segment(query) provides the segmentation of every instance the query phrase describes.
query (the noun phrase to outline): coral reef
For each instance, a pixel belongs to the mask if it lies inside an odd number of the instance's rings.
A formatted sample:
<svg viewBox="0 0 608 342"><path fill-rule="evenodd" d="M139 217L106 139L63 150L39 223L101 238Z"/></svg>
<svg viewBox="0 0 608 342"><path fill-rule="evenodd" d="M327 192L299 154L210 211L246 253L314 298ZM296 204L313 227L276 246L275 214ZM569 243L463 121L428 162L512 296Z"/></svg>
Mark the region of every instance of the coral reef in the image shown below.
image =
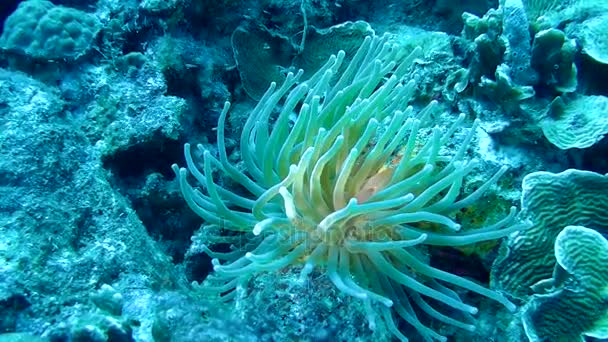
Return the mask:
<svg viewBox="0 0 608 342"><path fill-rule="evenodd" d="M6 0L0 8L0 282L0 341L326 341L330 340L491 341L571 341L606 338L605 256L608 203L607 46L607 0L503 0L497 1L343 0L166 0Z"/></svg>

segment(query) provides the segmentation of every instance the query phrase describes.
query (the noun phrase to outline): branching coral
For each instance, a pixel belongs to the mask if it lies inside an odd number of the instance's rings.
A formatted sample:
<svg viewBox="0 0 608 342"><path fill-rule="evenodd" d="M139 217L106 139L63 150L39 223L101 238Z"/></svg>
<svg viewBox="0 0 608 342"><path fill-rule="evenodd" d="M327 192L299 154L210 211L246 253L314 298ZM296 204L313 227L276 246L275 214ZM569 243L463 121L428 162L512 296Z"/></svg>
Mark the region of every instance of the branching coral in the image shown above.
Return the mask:
<svg viewBox="0 0 608 342"><path fill-rule="evenodd" d="M247 280L257 273L278 270L290 265L302 265L301 281L306 282L314 268L322 269L339 291L364 301L371 327L379 315L393 335L402 340L408 340L397 327L396 320L400 317L414 327L425 339L445 341L445 337L423 324L418 317L422 313L432 319L471 331L475 327L439 311L447 306L467 314L475 314L478 309L462 302L448 286L458 286L495 300L513 311L514 305L501 295L472 281L430 266L422 246L459 246L499 238L522 228L523 224L513 224L516 213L514 207L507 217L488 227L465 230L448 215L475 202L507 169L502 168L476 190L466 196L461 195L464 179L479 163L464 156L475 131L476 122L453 154L444 147L462 127L465 118L462 114L445 130L438 128L424 129L438 105L434 101L417 113L408 105L413 96L416 83L405 78L420 50L408 54L386 37L367 37L348 65L342 66L343 51L331 57L324 66L307 81L299 81L301 73L288 75L282 86L271 85L244 125L240 141L240 151L244 168L239 168L229 161L225 144L225 122L229 107L227 103L220 117L217 132L219 157L200 146L194 151L187 143L185 150L188 169L174 166L184 197L191 208L206 221L207 227L242 233L248 240L227 253L205 249L213 259L214 269L205 290L227 301L243 293ZM211 176L215 168L241 186L238 193L219 184ZM200 189L189 184L189 173L199 183ZM271 122L277 108L278 113L271 127Z"/></svg>

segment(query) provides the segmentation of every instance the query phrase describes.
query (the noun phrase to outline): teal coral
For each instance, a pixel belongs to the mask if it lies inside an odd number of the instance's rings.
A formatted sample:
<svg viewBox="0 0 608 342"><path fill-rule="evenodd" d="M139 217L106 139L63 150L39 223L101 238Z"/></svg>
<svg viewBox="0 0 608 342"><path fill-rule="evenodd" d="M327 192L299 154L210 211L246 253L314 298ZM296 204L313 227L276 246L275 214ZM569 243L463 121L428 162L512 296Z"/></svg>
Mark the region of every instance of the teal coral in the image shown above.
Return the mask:
<svg viewBox="0 0 608 342"><path fill-rule="evenodd" d="M529 24L523 4L521 0L500 0L500 7L502 14L502 36L506 45L506 50L504 56L504 63L510 71L508 75L515 84L522 86L536 84L537 78L535 71L531 66L531 39L529 31Z"/></svg>
<svg viewBox="0 0 608 342"><path fill-rule="evenodd" d="M6 20L4 24L4 31L0 39L0 46L4 49L36 58L53 60L62 59L74 60L85 54L91 47L97 34L101 28L101 24L95 16L86 13L72 8L61 6L55 6L52 2L44 0L29 0L21 3L16 10Z"/></svg>
<svg viewBox="0 0 608 342"><path fill-rule="evenodd" d="M527 299L532 293L533 286L539 282L552 276L555 265L553 254L555 241L562 228L569 225L578 225L595 228L600 231L608 232L608 177L597 173L571 169L557 174L546 172L534 172L524 177L522 199L522 215L533 223L532 227L524 231L517 232L504 241L501 250L501 255L496 259L491 274L494 285L518 298Z"/></svg>
<svg viewBox="0 0 608 342"><path fill-rule="evenodd" d="M574 92L577 86L577 69L575 63L575 58L577 50L577 46L574 39L568 39L563 32L557 29L548 29L537 33L534 38L532 50L532 65L539 74L541 82L545 85L554 89L559 92L567 93Z"/></svg>
<svg viewBox="0 0 608 342"><path fill-rule="evenodd" d="M325 29L318 29L312 25L308 27L305 43L297 49L291 40L261 25L246 24L239 27L233 32L231 39L232 48L238 70L244 89L251 98L259 101L271 82L279 84L283 82L288 71L300 69L304 70L303 78L308 78L325 63L329 56L336 53L340 50L345 50L347 58L356 52L364 38L374 32L370 25L364 21L352 22L348 21ZM264 49L258 48L264 45Z"/></svg>
<svg viewBox="0 0 608 342"><path fill-rule="evenodd" d="M534 295L523 309L523 320L525 332L531 341L585 341L583 335L600 339L608 338L608 306L606 302L608 298L608 242L598 231L580 226L568 226L561 231L555 240L555 257L557 262L554 270L553 277L541 284L549 293Z"/></svg>
<svg viewBox="0 0 608 342"><path fill-rule="evenodd" d="M188 169L173 166L187 204L206 221L206 231L233 231L234 249L227 252L214 251L208 246L203 247L213 259L214 271L203 288L206 293L226 301L242 296L249 279L259 272L276 271L291 265L302 266L300 280L305 284L315 268L323 269L337 290L363 301L371 328L381 318L393 335L403 341L408 340L396 325L397 316L413 326L424 339L445 341L446 337L423 323L430 319L467 330L474 330L475 326L452 317L455 311L467 315L476 313L479 309L463 302L449 286L455 286L489 297L513 311L516 306L502 295L472 281L430 266L422 246L461 246L500 238L526 227L526 223L517 223L515 207L506 217L487 227L464 229L450 217L454 212L472 205L507 170L504 166L474 191L465 196L461 194L467 176L480 162L466 159L465 154L474 134L477 122L467 131L455 152L449 154L444 148L464 125L465 116L461 114L448 129L423 129L438 106L434 101L417 113L408 104L413 98L415 82L406 80L408 72L420 49L409 54L385 37L367 37L350 62L343 67L344 52L331 56L325 65L307 81L299 82L302 72L288 75L280 88L273 83L245 123L240 141L240 151L245 171L229 162L225 144L225 121L230 105L226 104L218 124L219 159L201 145L193 150L187 143L185 150ZM251 195L244 196L220 185L212 178L214 167ZM189 185L189 173L203 189ZM270 122L277 107L279 111L271 129Z"/></svg>
<svg viewBox="0 0 608 342"><path fill-rule="evenodd" d="M570 149L577 148L581 149L591 147L602 139L608 132L608 97L599 95L593 96L579 96L572 99L558 97L552 101L546 112L546 114L540 121L540 126L545 136L549 142L561 149Z"/></svg>
<svg viewBox="0 0 608 342"><path fill-rule="evenodd" d="M241 26L234 30L231 37L231 42L233 53L242 83L244 89L251 98L259 100L271 82L280 82L284 81L287 69L291 61L290 50L292 47L289 41L286 37L272 32L263 26L259 25L248 24ZM264 46L263 50L258 47Z"/></svg>
<svg viewBox="0 0 608 342"><path fill-rule="evenodd" d="M608 29L608 15L602 15L585 21L582 25L583 51L585 53L598 62L604 64L608 64L608 39L606 32Z"/></svg>

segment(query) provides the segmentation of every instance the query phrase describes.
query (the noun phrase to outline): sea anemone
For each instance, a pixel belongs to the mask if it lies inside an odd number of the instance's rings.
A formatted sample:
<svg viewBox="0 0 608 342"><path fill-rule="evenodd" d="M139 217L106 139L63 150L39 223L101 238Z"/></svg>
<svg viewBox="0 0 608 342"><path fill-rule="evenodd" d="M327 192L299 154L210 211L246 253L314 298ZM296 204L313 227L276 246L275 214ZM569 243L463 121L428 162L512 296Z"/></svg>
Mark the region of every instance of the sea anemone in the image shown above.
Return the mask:
<svg viewBox="0 0 608 342"><path fill-rule="evenodd" d="M452 217L455 212L472 204L507 170L503 167L474 191L463 196L463 182L479 163L465 156L478 122L466 131L464 115L457 116L446 129L428 127L439 104L432 102L418 112L409 105L415 90L415 82L405 78L420 53L420 48L409 53L386 36L365 38L356 54L344 65L345 52L341 51L331 57L309 80L299 82L302 72L288 75L280 87L273 83L247 119L240 138L240 166L230 163L225 146L225 123L230 104L226 103L219 120L217 131L218 156L201 146L194 150L185 144L187 169L173 166L187 204L205 221L204 229L224 232L225 242L234 241L233 251L221 252L204 247L212 259L214 272L208 277L204 290L226 302L244 293L249 279L259 272L273 272L289 266L301 266L301 282L310 281L308 277L315 268L325 273L338 290L364 302L371 328L379 315L393 335L402 340L408 340L395 324L399 317L413 326L425 339L445 341L445 337L422 323L418 315L472 331L474 326L440 312L445 306L473 315L478 309L464 302L448 287L457 286L493 299L513 311L516 306L499 293L469 280L431 266L423 246L461 246L503 237L526 226L515 222L515 208L503 219L487 227L463 229ZM449 153L445 147L460 130L466 132L455 152ZM213 179L214 169L233 181L230 189ZM200 188L190 185L190 174Z"/></svg>

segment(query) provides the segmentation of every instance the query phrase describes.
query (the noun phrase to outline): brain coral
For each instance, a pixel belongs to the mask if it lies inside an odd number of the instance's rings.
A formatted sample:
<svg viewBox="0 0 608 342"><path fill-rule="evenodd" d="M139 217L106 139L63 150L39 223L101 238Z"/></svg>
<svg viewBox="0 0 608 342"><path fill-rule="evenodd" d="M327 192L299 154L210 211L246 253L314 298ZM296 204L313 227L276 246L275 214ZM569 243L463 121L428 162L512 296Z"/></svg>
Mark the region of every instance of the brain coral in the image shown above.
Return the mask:
<svg viewBox="0 0 608 342"><path fill-rule="evenodd" d="M500 255L493 266L492 272L493 284L517 297L525 299L532 294L533 285L552 276L555 265L554 246L557 236L566 225L583 226L608 233L608 177L597 173L571 169L557 174L546 172L533 172L523 179L522 214L532 222L533 226L527 230L518 232L509 237L503 244Z"/></svg>
<svg viewBox="0 0 608 342"><path fill-rule="evenodd" d="M88 51L101 26L96 17L75 9L62 6L56 6L51 2L43 0L29 0L21 3L15 11L5 20L3 33L0 39L0 46L5 49L29 56L38 59L54 60L59 59L76 59Z"/></svg>

